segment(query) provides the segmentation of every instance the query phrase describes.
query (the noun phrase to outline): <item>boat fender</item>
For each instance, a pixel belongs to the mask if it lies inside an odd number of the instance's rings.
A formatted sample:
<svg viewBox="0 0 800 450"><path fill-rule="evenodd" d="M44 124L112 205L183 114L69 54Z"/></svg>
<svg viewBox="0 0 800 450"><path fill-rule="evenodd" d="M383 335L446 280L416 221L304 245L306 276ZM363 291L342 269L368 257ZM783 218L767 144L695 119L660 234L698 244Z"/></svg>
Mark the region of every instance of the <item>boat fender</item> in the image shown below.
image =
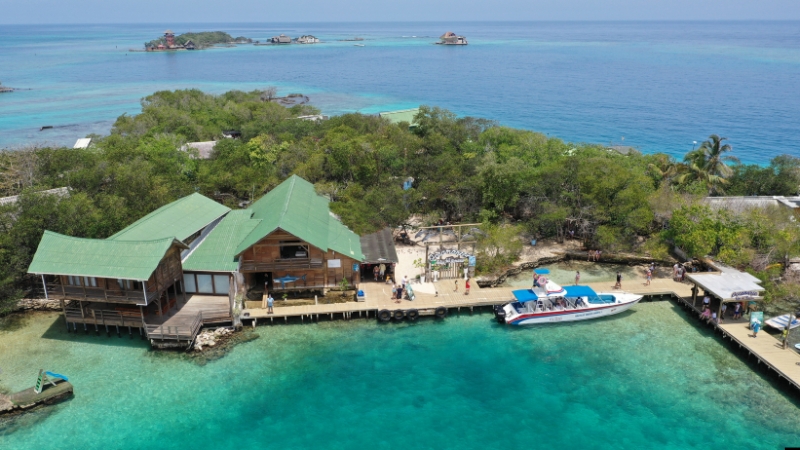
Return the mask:
<svg viewBox="0 0 800 450"><path fill-rule="evenodd" d="M406 311L406 317L409 321L413 322L417 320L419 318L419 314L418 310L414 309L409 309L411 310Z"/></svg>
<svg viewBox="0 0 800 450"><path fill-rule="evenodd" d="M435 308L435 317L438 318L442 319L446 317L447 317L448 311L446 307L442 306Z"/></svg>
<svg viewBox="0 0 800 450"><path fill-rule="evenodd" d="M397 321L402 321L405 316L405 314L403 310L395 310L392 314L392 318L393 318Z"/></svg>
<svg viewBox="0 0 800 450"><path fill-rule="evenodd" d="M388 310L384 309L384 310L379 311L377 316L379 320L379 321L384 322L391 320L392 316L391 312Z"/></svg>

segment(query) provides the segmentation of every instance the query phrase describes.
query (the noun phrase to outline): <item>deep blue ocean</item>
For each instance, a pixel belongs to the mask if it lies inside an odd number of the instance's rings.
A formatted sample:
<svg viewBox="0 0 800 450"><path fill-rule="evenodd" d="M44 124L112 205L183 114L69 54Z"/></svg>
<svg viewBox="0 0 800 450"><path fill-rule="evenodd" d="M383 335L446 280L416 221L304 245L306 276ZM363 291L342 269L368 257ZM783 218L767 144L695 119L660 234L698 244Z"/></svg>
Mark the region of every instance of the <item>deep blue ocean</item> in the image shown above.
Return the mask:
<svg viewBox="0 0 800 450"><path fill-rule="evenodd" d="M713 132L729 138L736 156L747 162L765 163L783 152L800 156L800 22L662 22L578 23L559 22L471 23L152 24L148 25L0 26L0 79L3 85L27 90L0 95L0 147L16 147L33 143L71 144L88 133L107 133L116 117L140 111L139 99L159 89L197 88L217 94L232 89L256 89L275 85L281 93L302 92L327 115L351 112L373 113L428 104L447 108L458 114L489 118L506 125L540 131L569 141L631 145L645 152L665 152L679 157ZM147 54L127 51L143 48L143 43L161 35L167 27L176 32L219 30L260 40L282 33L292 36L314 34L325 42L317 45L270 46L243 46L191 52ZM465 47L444 47L431 44L447 29L465 35L471 43ZM357 36L365 38L363 48L340 40ZM42 125L53 125L53 130L38 131Z"/></svg>

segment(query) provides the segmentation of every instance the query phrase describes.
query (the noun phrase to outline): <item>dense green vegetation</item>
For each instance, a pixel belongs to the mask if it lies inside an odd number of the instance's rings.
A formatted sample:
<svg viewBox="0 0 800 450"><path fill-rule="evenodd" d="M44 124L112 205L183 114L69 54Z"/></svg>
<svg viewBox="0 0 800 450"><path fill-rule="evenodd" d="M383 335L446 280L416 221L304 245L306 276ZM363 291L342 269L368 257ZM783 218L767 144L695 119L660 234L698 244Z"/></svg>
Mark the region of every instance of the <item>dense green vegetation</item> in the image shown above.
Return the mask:
<svg viewBox="0 0 800 450"><path fill-rule="evenodd" d="M225 44L235 42L252 42L250 38L242 37L234 38L226 32L219 31L209 32L185 33L175 37L175 43L181 47L190 40L195 44L196 48L203 48L212 46L218 44ZM145 48L152 47L156 47L159 45L166 45L166 39L163 37L145 43Z"/></svg>
<svg viewBox="0 0 800 450"><path fill-rule="evenodd" d="M462 117L438 108L422 107L413 129L406 124L393 125L376 116L349 114L318 122L299 120L297 116L319 112L307 105L286 108L269 100L268 91L232 92L217 96L191 90L156 93L143 99L141 115L119 117L108 137L96 136L90 149L36 148L0 153L0 195L22 194L19 203L1 208L0 224L0 299L17 298L26 289L26 270L44 229L76 236L105 238L159 206L196 191L236 208L240 202L255 200L293 173L307 179L332 200L332 208L351 229L361 234L405 223L412 214L430 223L436 220L483 222L487 233L482 242L484 267L491 269L509 262L520 249L516 238L562 238L571 231L589 247L665 256L674 242L694 256L714 255L727 262L761 269L798 251L798 234L789 209L752 211L740 214L711 210L701 200L709 194L795 195L800 185L800 159L788 156L776 157L768 167L745 165L726 158L731 151L724 139L713 136L681 163L665 155L622 154L599 145L570 143L535 132L502 127L488 120ZM211 159L198 160L179 149L185 142L219 140ZM37 191L64 186L72 188L69 197L39 195ZM240 130L241 139L222 139L223 130ZM414 177L413 187L405 192L401 186L407 177Z"/></svg>

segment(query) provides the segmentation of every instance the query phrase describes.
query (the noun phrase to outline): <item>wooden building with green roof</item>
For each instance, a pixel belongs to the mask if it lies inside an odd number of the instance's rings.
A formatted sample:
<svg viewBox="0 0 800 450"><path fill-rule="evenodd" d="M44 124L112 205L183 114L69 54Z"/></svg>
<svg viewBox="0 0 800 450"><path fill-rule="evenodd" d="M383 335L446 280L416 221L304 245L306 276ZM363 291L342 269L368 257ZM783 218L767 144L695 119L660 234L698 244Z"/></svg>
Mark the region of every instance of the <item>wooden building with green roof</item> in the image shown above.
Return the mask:
<svg viewBox="0 0 800 450"><path fill-rule="evenodd" d="M183 278L182 259L231 209L199 194L192 194L157 209L107 239L89 239L72 237L45 231L27 272L41 276L46 297L60 299L67 323L77 330L77 324L100 326L132 327L147 329L148 325L163 322L164 317L179 309L187 299Z"/></svg>
<svg viewBox="0 0 800 450"><path fill-rule="evenodd" d="M264 289L324 291L345 281L353 287L360 282L359 267L364 258L359 237L345 226L330 212L328 200L316 193L313 185L300 177L292 176L244 210L234 211L199 194L192 194L155 210L107 239L83 239L45 231L28 271L41 277L48 298L60 298L68 326L86 325L136 327L144 330L153 343L171 339L189 344L213 310L214 324L232 320L234 299L237 294L262 295Z"/></svg>
<svg viewBox="0 0 800 450"><path fill-rule="evenodd" d="M351 285L359 284L359 265L363 259L360 238L331 214L328 200L316 193L313 184L297 176L292 176L251 205L248 209L230 213L209 234L198 248L190 252L184 262L184 277L188 292L209 293L216 289L223 273L230 273L231 281L243 294L254 289L258 291L264 288L275 291L302 290L324 290L336 286L344 279Z"/></svg>

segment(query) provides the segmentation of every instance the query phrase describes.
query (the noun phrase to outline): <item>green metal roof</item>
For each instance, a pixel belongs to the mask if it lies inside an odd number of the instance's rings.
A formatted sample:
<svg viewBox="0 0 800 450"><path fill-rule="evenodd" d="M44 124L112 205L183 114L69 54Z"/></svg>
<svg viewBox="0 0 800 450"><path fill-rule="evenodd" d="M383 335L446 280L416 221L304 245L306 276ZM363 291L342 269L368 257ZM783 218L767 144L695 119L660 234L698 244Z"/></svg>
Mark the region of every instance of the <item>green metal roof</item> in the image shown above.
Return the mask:
<svg viewBox="0 0 800 450"><path fill-rule="evenodd" d="M48 231L45 231L27 272L38 274L65 275L127 279L144 281L148 279L168 250L175 244L186 249L186 245L172 237L143 241L129 241L75 238Z"/></svg>
<svg viewBox="0 0 800 450"><path fill-rule="evenodd" d="M362 259L359 237L330 214L328 200L317 194L312 184L298 176L293 175L267 194L251 205L249 209L252 213L252 219L260 219L260 223L241 241L235 252L236 256L277 229L281 229L324 251L331 249L358 260Z"/></svg>
<svg viewBox="0 0 800 450"><path fill-rule="evenodd" d="M414 109L399 110L395 111L383 112L379 113L380 117L388 119L392 124L396 124L402 122L407 122L412 126L416 126L414 123L414 117L419 113L419 108L412 108Z"/></svg>
<svg viewBox="0 0 800 450"><path fill-rule="evenodd" d="M238 263L235 259L237 245L262 221L257 219L251 219L252 211L248 210L237 210L231 212L213 229L199 246L189 254L183 263L183 269L187 271L209 271L230 272L237 271Z"/></svg>
<svg viewBox="0 0 800 450"><path fill-rule="evenodd" d="M138 220L124 229L113 235L108 239L132 241L159 239L169 237L174 237L183 241L212 222L230 211L231 209L198 193L195 193L161 207Z"/></svg>
<svg viewBox="0 0 800 450"><path fill-rule="evenodd" d="M348 256L359 261L363 261L364 257L362 251L360 237L332 216L329 220L329 225L328 248L346 256Z"/></svg>

